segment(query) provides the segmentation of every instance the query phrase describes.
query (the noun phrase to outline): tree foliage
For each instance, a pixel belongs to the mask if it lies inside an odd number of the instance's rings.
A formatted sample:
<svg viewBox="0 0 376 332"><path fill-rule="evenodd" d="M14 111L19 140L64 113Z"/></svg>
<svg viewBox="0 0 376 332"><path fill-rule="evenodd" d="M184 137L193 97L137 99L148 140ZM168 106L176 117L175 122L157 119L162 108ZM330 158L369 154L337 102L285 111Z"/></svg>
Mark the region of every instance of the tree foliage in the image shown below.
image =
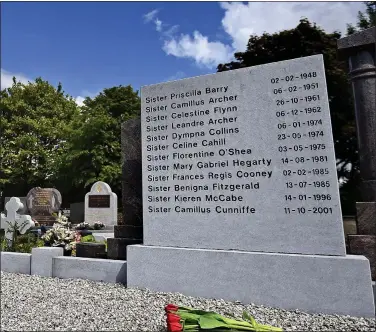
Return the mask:
<svg viewBox="0 0 376 332"><path fill-rule="evenodd" d="M346 64L338 60L337 53L337 41L340 37L339 32L327 33L317 26L306 19L301 19L296 28L272 34L265 33L260 36L252 35L248 42L246 51L235 53L235 61L225 64L220 64L217 68L219 72L291 59L318 54L323 54L325 66L326 77L334 138L336 157L338 161L338 174L339 178L346 178L351 184L357 176L358 170L357 139L356 141L355 120L351 88L348 80Z"/></svg>
<svg viewBox="0 0 376 332"><path fill-rule="evenodd" d="M110 185L115 192L121 193L121 123L139 114L141 106L140 99L137 92L133 90L131 86L119 86L106 89L94 98L86 98L80 112L74 120L68 140L68 146L67 153L61 158L60 179L61 184L68 183L76 187L85 188L97 181L104 181L110 184Z"/></svg>
<svg viewBox="0 0 376 332"><path fill-rule="evenodd" d="M376 1L367 1L369 2L364 2L366 9L365 13L364 13L360 11L359 10L357 19L358 19L356 26L354 26L350 24L347 25L347 34L350 35L356 32L357 32L376 26Z"/></svg>
<svg viewBox="0 0 376 332"><path fill-rule="evenodd" d="M18 187L26 193L33 186L52 186L56 175L58 158L66 151L66 142L67 132L72 120L77 113L78 109L74 99L65 94L60 83L57 88L40 78L26 84L19 82L14 78L13 84L10 88L0 91L0 112L1 116L0 123L0 183L4 188Z"/></svg>

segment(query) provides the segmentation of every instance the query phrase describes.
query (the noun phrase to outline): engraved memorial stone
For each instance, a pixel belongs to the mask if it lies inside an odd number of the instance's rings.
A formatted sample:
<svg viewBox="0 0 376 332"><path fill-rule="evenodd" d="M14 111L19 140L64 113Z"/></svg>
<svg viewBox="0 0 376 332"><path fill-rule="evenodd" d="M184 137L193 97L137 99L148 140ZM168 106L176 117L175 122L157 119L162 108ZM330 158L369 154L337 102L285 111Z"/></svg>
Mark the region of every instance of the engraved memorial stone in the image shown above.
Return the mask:
<svg viewBox="0 0 376 332"><path fill-rule="evenodd" d="M346 256L335 159L324 67L322 54L302 58L143 87L141 91L144 245L128 245L127 250L127 285L165 292L178 292L188 295L253 303L288 309L299 309L309 312L374 317L375 311L369 261L363 256Z"/></svg>
<svg viewBox="0 0 376 332"><path fill-rule="evenodd" d="M144 230L144 244L188 247L293 253L343 255L345 251L335 158L324 68L321 56L314 56L298 60L254 67L246 70L222 73L144 87L142 91L143 186Z"/></svg>
<svg viewBox="0 0 376 332"><path fill-rule="evenodd" d="M26 197L26 201L30 212L32 216L49 216L53 213L55 213L59 211L62 202L62 198L60 193L57 189L53 188L45 188L35 187L29 191Z"/></svg>
<svg viewBox="0 0 376 332"><path fill-rule="evenodd" d="M92 185L90 192L85 195L85 222L92 224L96 222L102 222L105 226L109 226L116 225L117 221L117 195L113 193L110 187L106 182L98 181Z"/></svg>

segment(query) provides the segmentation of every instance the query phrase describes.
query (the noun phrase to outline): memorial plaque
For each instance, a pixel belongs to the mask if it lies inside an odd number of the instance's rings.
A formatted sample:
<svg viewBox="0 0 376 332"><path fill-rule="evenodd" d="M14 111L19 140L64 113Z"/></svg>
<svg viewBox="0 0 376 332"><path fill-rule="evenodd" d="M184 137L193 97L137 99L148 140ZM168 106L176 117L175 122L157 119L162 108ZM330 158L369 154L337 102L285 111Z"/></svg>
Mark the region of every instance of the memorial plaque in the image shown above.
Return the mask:
<svg viewBox="0 0 376 332"><path fill-rule="evenodd" d="M345 255L345 247L330 115L322 54L308 57L143 87L142 92L142 133L144 245L150 245L271 252L334 255Z"/></svg>
<svg viewBox="0 0 376 332"><path fill-rule="evenodd" d="M89 195L89 208L109 208L110 206L110 195Z"/></svg>

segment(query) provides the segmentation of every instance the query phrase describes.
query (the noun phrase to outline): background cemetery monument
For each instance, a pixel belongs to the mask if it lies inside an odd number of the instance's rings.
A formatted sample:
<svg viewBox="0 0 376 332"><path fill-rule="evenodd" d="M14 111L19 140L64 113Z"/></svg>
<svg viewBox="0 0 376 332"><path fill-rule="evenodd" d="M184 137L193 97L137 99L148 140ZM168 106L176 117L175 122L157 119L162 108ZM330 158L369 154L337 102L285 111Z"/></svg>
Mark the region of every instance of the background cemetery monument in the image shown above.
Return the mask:
<svg viewBox="0 0 376 332"><path fill-rule="evenodd" d="M114 226L117 222L117 212L118 206L117 195L113 192L108 184L102 181L98 181L92 185L91 190L85 196L85 222L92 224L96 222L102 222L106 226Z"/></svg>
<svg viewBox="0 0 376 332"><path fill-rule="evenodd" d="M130 245L127 249L127 284L131 287L144 287L158 291L181 292L187 295L224 299L306 311L373 317L375 312L369 262L364 256L346 256L334 150L323 59L321 55L308 57L144 87L141 94L142 102L143 230L144 245Z"/></svg>
<svg viewBox="0 0 376 332"><path fill-rule="evenodd" d="M376 280L376 26L345 38L340 39L338 43L339 55L344 59L348 61L349 69L349 76L352 83L354 98L358 140L360 165L360 173L362 181L361 185L362 201L356 203L357 217L357 235L349 235L348 238L350 253L355 254L361 254L367 257L370 261L373 280Z"/></svg>
<svg viewBox="0 0 376 332"><path fill-rule="evenodd" d="M16 230L20 232L20 234L25 234L28 229L35 226L35 225L30 215L25 215L18 212L23 211L24 207L20 199L16 197L12 197L5 205L6 215L0 212L0 229L4 229L5 238L11 243L13 240L13 234Z"/></svg>
<svg viewBox="0 0 376 332"><path fill-rule="evenodd" d="M27 207L30 214L39 224L44 225L53 225L56 219L52 214L57 213L59 210L62 203L62 198L61 194L57 189L53 188L45 188L35 187L30 190L27 195L26 198Z"/></svg>
<svg viewBox="0 0 376 332"><path fill-rule="evenodd" d="M142 172L141 149L141 128L140 117L126 121L122 124L121 133L122 159L122 198L123 216L120 224L114 226L114 238L107 239L107 254L109 259L115 259L126 260L126 249L129 244L141 244L143 235L142 222Z"/></svg>

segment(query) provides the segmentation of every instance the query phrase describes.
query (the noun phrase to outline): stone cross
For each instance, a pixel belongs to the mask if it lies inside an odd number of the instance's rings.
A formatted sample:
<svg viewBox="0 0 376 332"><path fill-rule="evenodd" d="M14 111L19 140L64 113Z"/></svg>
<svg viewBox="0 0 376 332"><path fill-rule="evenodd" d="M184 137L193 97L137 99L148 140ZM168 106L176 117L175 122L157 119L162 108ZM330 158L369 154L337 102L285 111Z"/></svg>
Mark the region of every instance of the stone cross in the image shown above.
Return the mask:
<svg viewBox="0 0 376 332"><path fill-rule="evenodd" d="M5 208L7 213L6 217L2 212L0 215L0 228L5 230L5 238L11 243L13 239L13 231L16 227L21 234L23 234L30 228L35 226L30 215L21 215L16 212L23 208L23 204L18 197L13 197L6 203Z"/></svg>

